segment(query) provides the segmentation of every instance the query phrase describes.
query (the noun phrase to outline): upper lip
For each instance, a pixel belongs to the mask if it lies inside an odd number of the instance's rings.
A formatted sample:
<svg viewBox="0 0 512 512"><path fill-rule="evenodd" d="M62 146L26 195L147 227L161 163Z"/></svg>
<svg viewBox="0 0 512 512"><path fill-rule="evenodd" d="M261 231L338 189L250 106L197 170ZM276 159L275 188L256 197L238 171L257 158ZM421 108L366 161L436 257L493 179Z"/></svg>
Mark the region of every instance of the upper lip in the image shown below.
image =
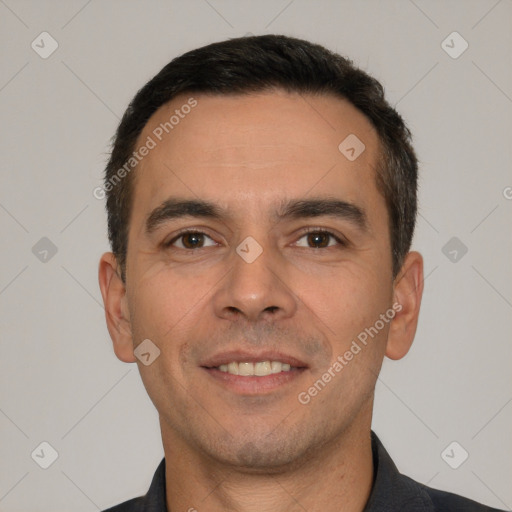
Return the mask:
<svg viewBox="0 0 512 512"><path fill-rule="evenodd" d="M210 368L217 367L223 364L228 364L232 362L249 362L278 361L290 364L290 366L298 368L309 367L305 362L295 357L276 351L268 351L252 352L245 350L230 350L215 355L206 359L200 366Z"/></svg>

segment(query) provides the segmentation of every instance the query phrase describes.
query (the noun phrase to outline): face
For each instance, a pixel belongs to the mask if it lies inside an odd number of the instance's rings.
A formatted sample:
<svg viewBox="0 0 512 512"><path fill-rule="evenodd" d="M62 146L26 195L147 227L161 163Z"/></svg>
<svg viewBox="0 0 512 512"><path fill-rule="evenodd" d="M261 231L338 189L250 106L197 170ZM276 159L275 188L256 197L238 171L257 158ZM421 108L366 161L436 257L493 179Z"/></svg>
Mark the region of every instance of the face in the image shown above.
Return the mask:
<svg viewBox="0 0 512 512"><path fill-rule="evenodd" d="M256 470L281 467L303 461L350 429L369 423L374 386L390 335L398 321L397 290L393 280L388 217L384 198L376 187L375 170L379 155L377 134L363 115L346 101L328 96L304 96L282 92L269 92L248 96L193 96L198 103L191 109L182 109L189 97L177 98L154 114L139 138L139 146L151 138L156 144L137 166L127 254L126 287L112 274L112 290L110 328L117 356L124 361L137 361L145 387L159 413L164 441L220 462ZM133 349L148 338L161 352L147 367L134 357ZM352 133L366 146L357 159L349 158L337 146ZM167 133L160 128L176 111L191 110Z"/></svg>

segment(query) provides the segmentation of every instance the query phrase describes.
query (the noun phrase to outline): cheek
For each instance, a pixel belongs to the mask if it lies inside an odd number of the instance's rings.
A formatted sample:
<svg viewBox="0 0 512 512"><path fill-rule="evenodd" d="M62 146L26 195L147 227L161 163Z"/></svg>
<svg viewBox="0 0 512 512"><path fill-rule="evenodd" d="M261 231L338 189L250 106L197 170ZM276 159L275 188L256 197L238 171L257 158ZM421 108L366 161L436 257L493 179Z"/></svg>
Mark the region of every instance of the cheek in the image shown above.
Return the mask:
<svg viewBox="0 0 512 512"><path fill-rule="evenodd" d="M378 270L368 265L358 265L352 264L326 275L322 280L308 278L300 294L307 298L308 304L325 322L331 329L335 336L339 335L344 338L357 335L359 331L374 324L380 314L385 312L390 306L389 302L392 291L391 282L385 283L383 278L379 275ZM298 276L296 282L300 282Z"/></svg>
<svg viewBox="0 0 512 512"><path fill-rule="evenodd" d="M207 293L213 286L203 273L194 276L186 275L181 275L162 265L156 265L139 278L135 277L136 287L129 295L132 329L140 336L162 341L176 337L177 333L187 328L196 313L211 296Z"/></svg>
<svg viewBox="0 0 512 512"><path fill-rule="evenodd" d="M134 343L138 344L145 339L149 339L161 350L159 355L148 367L139 363L139 370L143 383L157 410L162 411L169 409L178 410L182 403L187 403L187 397L182 384L185 379L183 367L189 360L190 347L188 341L197 321L197 313L208 299L205 295L206 291L200 287L204 280L199 276L195 278L179 276L170 269L155 268L145 272L144 276L138 280L136 289L129 293L131 323Z"/></svg>

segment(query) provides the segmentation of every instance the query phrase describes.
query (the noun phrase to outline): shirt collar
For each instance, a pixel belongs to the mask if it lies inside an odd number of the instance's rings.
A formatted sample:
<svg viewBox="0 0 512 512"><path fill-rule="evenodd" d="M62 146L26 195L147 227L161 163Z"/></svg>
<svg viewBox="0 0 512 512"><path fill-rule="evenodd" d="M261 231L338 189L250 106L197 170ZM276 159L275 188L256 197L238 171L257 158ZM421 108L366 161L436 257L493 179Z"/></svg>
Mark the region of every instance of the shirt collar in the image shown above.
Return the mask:
<svg viewBox="0 0 512 512"><path fill-rule="evenodd" d="M398 510L413 510L419 512L431 512L435 510L432 501L422 486L410 478L399 473L397 468L386 450L376 434L372 430L371 434L374 469L374 481L369 499L363 512L392 512Z"/></svg>
<svg viewBox="0 0 512 512"><path fill-rule="evenodd" d="M148 491L144 498L142 512L168 512L166 501L165 457L163 458L158 467L155 473Z"/></svg>

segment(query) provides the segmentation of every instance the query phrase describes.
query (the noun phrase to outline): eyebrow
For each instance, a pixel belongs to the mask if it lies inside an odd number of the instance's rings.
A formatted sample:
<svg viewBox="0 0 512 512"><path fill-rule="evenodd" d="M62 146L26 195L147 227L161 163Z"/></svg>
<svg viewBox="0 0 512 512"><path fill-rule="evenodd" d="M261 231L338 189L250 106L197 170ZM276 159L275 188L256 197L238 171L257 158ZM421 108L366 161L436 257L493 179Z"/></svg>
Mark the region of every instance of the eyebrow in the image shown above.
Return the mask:
<svg viewBox="0 0 512 512"><path fill-rule="evenodd" d="M286 200L281 203L277 211L273 212L273 218L278 221L290 219L312 218L326 216L348 221L363 231L368 231L368 220L364 209L359 206L349 202L333 198L313 198L307 199ZM146 233L150 234L167 221L187 217L202 218L216 220L223 220L230 217L229 213L223 208L211 202L205 200L169 198L151 212L147 218L145 227Z"/></svg>

